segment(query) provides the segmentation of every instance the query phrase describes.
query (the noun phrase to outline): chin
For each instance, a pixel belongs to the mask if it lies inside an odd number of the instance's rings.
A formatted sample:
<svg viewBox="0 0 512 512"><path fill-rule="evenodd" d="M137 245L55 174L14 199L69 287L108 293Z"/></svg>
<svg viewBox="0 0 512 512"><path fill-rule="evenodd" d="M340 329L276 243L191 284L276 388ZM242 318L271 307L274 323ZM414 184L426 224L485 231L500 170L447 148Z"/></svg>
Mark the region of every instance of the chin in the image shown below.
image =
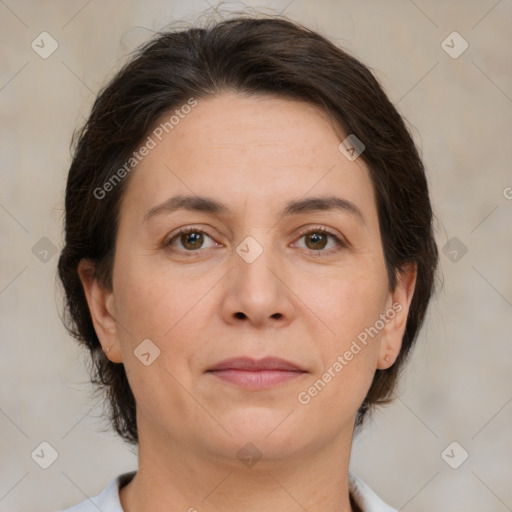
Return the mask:
<svg viewBox="0 0 512 512"><path fill-rule="evenodd" d="M231 446L229 447L222 443L229 453L239 459L245 455L257 457L268 460L286 458L295 455L308 447L311 443L315 444L315 440L311 436L311 432L303 420L299 422L298 411L273 409L261 407L248 407L241 410L239 409L224 417L222 422L233 437L223 436L224 440Z"/></svg>

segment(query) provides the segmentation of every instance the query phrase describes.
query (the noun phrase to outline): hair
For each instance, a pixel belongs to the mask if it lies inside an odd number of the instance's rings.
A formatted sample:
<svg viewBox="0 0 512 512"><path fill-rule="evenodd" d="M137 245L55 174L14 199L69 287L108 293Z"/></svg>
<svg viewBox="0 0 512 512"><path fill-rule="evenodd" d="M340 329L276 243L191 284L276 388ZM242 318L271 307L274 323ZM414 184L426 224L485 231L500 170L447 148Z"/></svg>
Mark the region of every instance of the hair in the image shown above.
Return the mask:
<svg viewBox="0 0 512 512"><path fill-rule="evenodd" d="M68 176L65 200L65 244L59 259L58 270L65 294L65 321L68 331L91 352L91 379L108 403L111 426L127 442L137 444L136 404L123 365L113 363L104 355L95 331L78 271L79 262L86 258L94 263L96 279L107 289L111 290L117 228L120 204L130 176L111 186L108 193L97 193L127 161L160 119L193 98L209 98L229 91L251 95L271 95L308 103L322 108L345 134L354 134L366 147L360 157L367 164L376 196L380 231L390 290L395 290L400 272L411 262L417 267L416 284L398 357L390 368L376 371L367 395L357 414L356 429L373 405L390 402L401 369L424 321L428 304L435 287L438 252L433 233L433 217L424 167L414 142L403 120L369 69L359 61L316 32L281 17L238 16L231 19L208 23L204 26L161 32L137 50L131 59L98 94L89 117L84 126L73 135L74 153Z"/></svg>

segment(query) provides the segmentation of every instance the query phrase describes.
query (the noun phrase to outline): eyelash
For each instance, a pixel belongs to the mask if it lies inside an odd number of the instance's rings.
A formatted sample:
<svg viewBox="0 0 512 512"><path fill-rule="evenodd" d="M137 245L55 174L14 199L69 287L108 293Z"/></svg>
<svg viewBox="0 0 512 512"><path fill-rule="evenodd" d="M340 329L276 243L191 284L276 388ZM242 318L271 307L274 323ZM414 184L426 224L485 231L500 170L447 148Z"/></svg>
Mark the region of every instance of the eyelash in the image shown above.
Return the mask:
<svg viewBox="0 0 512 512"><path fill-rule="evenodd" d="M324 234L328 235L334 240L338 247L327 250L319 250L303 249L314 255L329 255L349 245L345 241L341 239L335 234L323 226L308 226L307 228L299 233L297 240L309 234ZM179 237L185 234L196 233L204 234L213 240L215 239L206 231L202 228L194 226L188 226L181 229L168 238L164 245L167 247L172 247L173 242L179 239ZM194 250L178 249L186 253L191 256L199 253L201 249Z"/></svg>
<svg viewBox="0 0 512 512"><path fill-rule="evenodd" d="M304 249L314 255L329 255L334 253L348 246L346 242L331 231L323 226L308 226L305 230L301 231L297 240L309 234L325 234L335 241L337 247L326 250L318 250Z"/></svg>

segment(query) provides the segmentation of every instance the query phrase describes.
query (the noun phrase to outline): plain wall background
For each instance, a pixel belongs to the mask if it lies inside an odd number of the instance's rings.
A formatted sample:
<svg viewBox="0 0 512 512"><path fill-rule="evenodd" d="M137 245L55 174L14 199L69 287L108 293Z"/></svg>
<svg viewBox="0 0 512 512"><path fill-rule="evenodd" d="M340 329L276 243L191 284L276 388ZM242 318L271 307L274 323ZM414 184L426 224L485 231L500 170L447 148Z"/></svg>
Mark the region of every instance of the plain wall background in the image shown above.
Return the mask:
<svg viewBox="0 0 512 512"><path fill-rule="evenodd" d="M511 139L512 117L512 0L451 1L428 0L354 1L270 0L246 5L272 8L323 33L370 66L410 125L425 159L437 221L436 236L441 250L452 240L440 259L445 286L436 297L394 404L378 411L355 442L352 467L385 500L401 511L512 511L512 382L510 368L512 352L512 273L510 269L512 246L512 148ZM1 254L0 299L2 330L0 362L0 510L4 512L28 510L54 511L97 494L116 474L136 468L136 456L104 427L97 402L91 399L84 354L64 329L59 318L60 301L56 288L56 265L61 242L63 192L70 159L69 144L73 129L84 121L97 91L122 63L125 55L157 29L210 8L206 0L86 1L1 1L0 6L0 93L1 137L0 226ZM34 462L30 453L45 440L58 452L58 459L45 471ZM56 52L43 60L30 45L45 30L59 43ZM455 30L468 42L468 49L454 60L440 45ZM440 455L453 440L460 444L448 453L454 465L465 449L470 457L457 469L452 469ZM448 43L457 52L463 41L451 38ZM227 3L224 9L240 8L240 4Z"/></svg>

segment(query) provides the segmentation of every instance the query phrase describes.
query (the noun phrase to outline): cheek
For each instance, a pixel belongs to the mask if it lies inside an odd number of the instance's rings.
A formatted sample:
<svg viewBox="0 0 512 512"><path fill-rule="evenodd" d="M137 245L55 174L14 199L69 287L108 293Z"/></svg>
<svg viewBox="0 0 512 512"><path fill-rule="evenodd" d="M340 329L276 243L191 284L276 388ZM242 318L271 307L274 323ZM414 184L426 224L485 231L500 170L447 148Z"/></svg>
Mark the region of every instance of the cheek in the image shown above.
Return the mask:
<svg viewBox="0 0 512 512"><path fill-rule="evenodd" d="M384 313L388 296L387 281L380 276L354 272L340 279L330 279L322 291L310 292L308 304L322 322L318 321L316 332L316 349L322 364L315 377L321 381L316 387L322 396L320 403L325 401L350 402L356 407L363 400L375 372L379 350L380 330L374 326L380 327L379 317Z"/></svg>
<svg viewBox="0 0 512 512"><path fill-rule="evenodd" d="M371 272L371 267L362 265L363 271L353 268L334 273L322 279L304 279L297 281L296 285L305 304L309 306L328 327L333 339L344 340L358 335L365 328L374 324L384 310L388 298L387 279L381 273Z"/></svg>
<svg viewBox="0 0 512 512"><path fill-rule="evenodd" d="M130 354L145 339L151 339L160 350L160 362L173 371L185 374L188 362L195 352L194 340L198 339L203 327L202 321L206 321L208 316L206 309L210 307L209 301L205 300L219 276L206 276L200 279L188 279L152 264L136 264L132 261L119 259L115 276L114 285L117 318L121 326L120 333L123 351L127 354L126 366L130 366Z"/></svg>
<svg viewBox="0 0 512 512"><path fill-rule="evenodd" d="M147 258L142 257L139 262L137 258L120 257L116 262L114 277L114 289L116 305L116 311L119 321L123 323L130 332L130 337L148 337L161 338L163 334L171 328L186 301L187 289L183 289L179 283L166 277L164 269L155 268Z"/></svg>
<svg viewBox="0 0 512 512"><path fill-rule="evenodd" d="M351 423L366 395L373 379L377 364L379 344L379 336L372 337L364 330L374 324L380 313L383 302L368 290L368 295L362 294L360 289L338 287L330 292L330 299L318 304L318 308L323 307L318 314L328 319L329 326L334 334L323 329L322 336L318 335L311 353L315 350L321 363L297 394L296 399L299 409L304 409L311 427L329 431L334 435L349 417Z"/></svg>
<svg viewBox="0 0 512 512"><path fill-rule="evenodd" d="M201 328L195 322L190 322L188 314L197 302L199 291L195 288L190 288L178 281L164 278L161 272L147 266L135 265L130 261L119 259L114 285L122 354L129 382L139 408L144 414L152 417L155 423L170 423L176 414L185 419L190 412L182 386L189 388L191 384L189 362L195 351L193 340L197 337L197 332L192 330ZM168 412L162 413L162 403L167 404ZM144 360L144 353L149 353L148 359Z"/></svg>

